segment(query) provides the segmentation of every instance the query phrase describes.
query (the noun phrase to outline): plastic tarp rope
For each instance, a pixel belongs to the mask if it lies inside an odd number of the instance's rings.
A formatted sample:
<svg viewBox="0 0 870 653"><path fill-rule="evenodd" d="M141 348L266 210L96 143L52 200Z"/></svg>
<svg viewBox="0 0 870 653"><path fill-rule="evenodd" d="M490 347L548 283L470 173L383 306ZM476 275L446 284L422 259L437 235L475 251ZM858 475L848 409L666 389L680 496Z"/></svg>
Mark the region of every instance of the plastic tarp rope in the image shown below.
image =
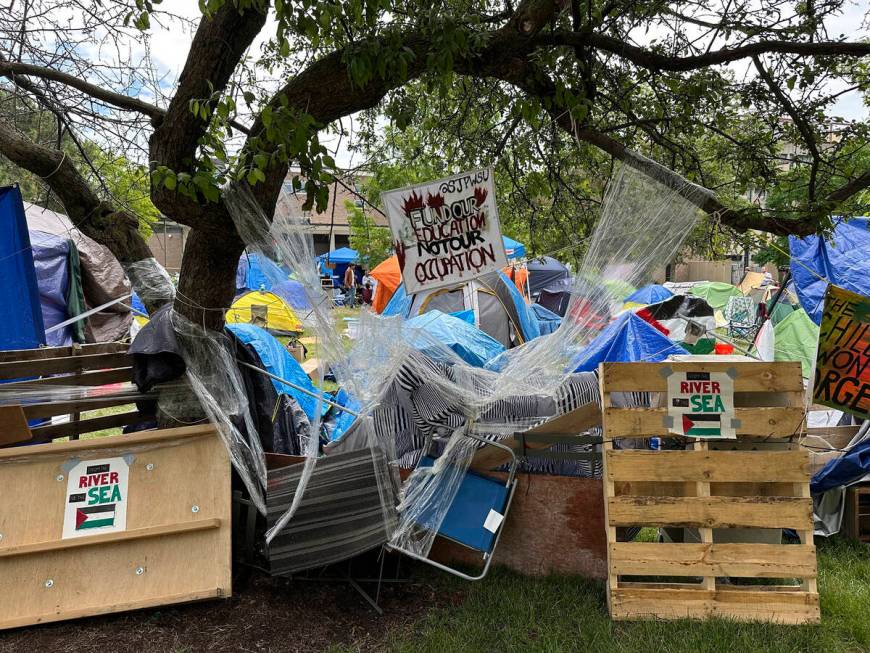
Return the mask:
<svg viewBox="0 0 870 653"><path fill-rule="evenodd" d="M0 304L0 350L8 350L34 348L45 343L44 325L36 273L31 250L31 245L19 187L0 187L0 276L3 286L3 300Z"/></svg>
<svg viewBox="0 0 870 653"><path fill-rule="evenodd" d="M303 388L316 395L319 391L299 364L281 344L281 343L265 330L252 324L228 324L227 328L243 343L252 347L256 352L265 369L272 374ZM270 380L278 394L286 394L293 397L299 404L310 421L314 421L316 412L321 409L321 403L317 399L275 379Z"/></svg>
<svg viewBox="0 0 870 653"><path fill-rule="evenodd" d="M405 324L410 344L417 346L414 330L422 329L457 354L463 360L474 367L482 367L491 359L505 351L503 346L485 333L462 319L434 310L408 320ZM420 343L419 349L426 353L425 343ZM437 353L432 357L437 359Z"/></svg>
<svg viewBox="0 0 870 653"><path fill-rule="evenodd" d="M796 292L801 305L815 324L820 324L825 293L828 282L865 296L870 296L870 233L868 229L870 218L862 217L837 224L832 236L826 240L816 235L803 238L789 236L791 259L790 269Z"/></svg>
<svg viewBox="0 0 870 653"><path fill-rule="evenodd" d="M626 311L601 332L572 362L570 367L576 372L595 371L601 362L660 362L672 355L684 355L688 353L685 349L677 345L651 325L630 311Z"/></svg>

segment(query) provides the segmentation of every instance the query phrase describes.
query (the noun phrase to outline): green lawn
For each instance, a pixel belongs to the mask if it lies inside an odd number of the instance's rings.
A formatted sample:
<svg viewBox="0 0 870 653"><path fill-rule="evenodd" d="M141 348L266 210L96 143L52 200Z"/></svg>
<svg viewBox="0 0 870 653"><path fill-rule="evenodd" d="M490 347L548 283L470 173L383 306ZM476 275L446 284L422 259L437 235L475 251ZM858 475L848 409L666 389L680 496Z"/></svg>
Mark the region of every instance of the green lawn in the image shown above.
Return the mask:
<svg viewBox="0 0 870 653"><path fill-rule="evenodd" d="M607 615L603 583L568 577L526 578L496 567L485 580L473 585L441 574L432 578L440 594L449 597L448 607L439 607L401 632L386 634L386 650L413 653L453 651L586 651L593 653L612 651L718 653L727 651L820 652L830 653L870 651L870 548L837 539L819 542L819 557L822 622L820 626L776 626L765 624L743 624L721 620L702 622L612 622Z"/></svg>

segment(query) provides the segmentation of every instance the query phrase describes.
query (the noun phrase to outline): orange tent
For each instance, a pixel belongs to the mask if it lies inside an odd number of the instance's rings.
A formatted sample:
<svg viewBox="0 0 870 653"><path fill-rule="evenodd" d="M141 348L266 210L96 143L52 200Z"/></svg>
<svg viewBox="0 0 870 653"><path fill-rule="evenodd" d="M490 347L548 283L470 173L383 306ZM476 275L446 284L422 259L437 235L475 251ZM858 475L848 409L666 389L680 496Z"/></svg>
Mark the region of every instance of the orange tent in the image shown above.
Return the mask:
<svg viewBox="0 0 870 653"><path fill-rule="evenodd" d="M402 281L402 278L397 256L394 255L381 263L370 271L370 275L376 279L377 283L373 300L373 310L379 314L383 312L392 296Z"/></svg>

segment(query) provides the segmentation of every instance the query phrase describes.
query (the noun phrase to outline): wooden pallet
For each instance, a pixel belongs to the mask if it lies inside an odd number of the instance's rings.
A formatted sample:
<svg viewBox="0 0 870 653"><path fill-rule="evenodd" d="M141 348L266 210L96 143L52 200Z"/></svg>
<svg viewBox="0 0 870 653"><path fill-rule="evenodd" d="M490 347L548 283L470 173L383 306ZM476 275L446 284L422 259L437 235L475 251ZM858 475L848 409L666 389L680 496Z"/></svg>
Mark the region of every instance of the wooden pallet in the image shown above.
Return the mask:
<svg viewBox="0 0 870 653"><path fill-rule="evenodd" d="M870 543L870 483L864 482L846 489L845 506L841 533L844 537L865 543Z"/></svg>
<svg viewBox="0 0 870 653"><path fill-rule="evenodd" d="M603 409L605 520L608 548L608 604L613 620L651 618L671 619L724 617L744 621L765 621L790 624L817 623L820 619L811 499L809 491L810 464L808 453L790 442L804 428L803 389L799 363L726 362L606 363L599 368ZM689 441L687 450L661 451L613 449L613 439L669 436L665 420L667 408L614 408L613 395L620 392L666 393L669 371L733 372L738 441ZM624 528L633 526L697 530L697 542L623 542ZM749 543L751 537L760 533L739 529L795 529L801 544Z"/></svg>

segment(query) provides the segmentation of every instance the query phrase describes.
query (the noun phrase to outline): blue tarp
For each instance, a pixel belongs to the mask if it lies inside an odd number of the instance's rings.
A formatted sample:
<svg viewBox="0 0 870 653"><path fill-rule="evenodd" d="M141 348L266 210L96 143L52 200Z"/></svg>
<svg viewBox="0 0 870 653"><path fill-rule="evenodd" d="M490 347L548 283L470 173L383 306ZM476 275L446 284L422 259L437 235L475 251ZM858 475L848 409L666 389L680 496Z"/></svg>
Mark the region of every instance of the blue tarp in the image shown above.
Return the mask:
<svg viewBox="0 0 870 653"><path fill-rule="evenodd" d="M312 308L304 289L304 285L297 281L288 279L280 282L274 285L271 290L276 295L280 297L294 309L309 310Z"/></svg>
<svg viewBox="0 0 870 653"><path fill-rule="evenodd" d="M675 344L662 333L631 311L626 311L611 323L582 351L575 357L570 366L576 372L596 370L600 362L661 362L671 355L684 355L688 353L685 349Z"/></svg>
<svg viewBox="0 0 870 653"><path fill-rule="evenodd" d="M30 240L21 195L18 186L0 187L0 273L2 300L0 304L0 350L8 350L34 348L45 344L45 335L36 274L34 266Z"/></svg>
<svg viewBox="0 0 870 653"><path fill-rule="evenodd" d="M438 359L438 351L427 351L426 342L421 338L415 338L412 329L421 329L454 352L463 360L473 366L482 367L487 361L503 352L504 348L500 343L479 329L460 318L449 315L437 310L431 310L422 315L409 319L405 324L410 343Z"/></svg>
<svg viewBox="0 0 870 653"><path fill-rule="evenodd" d="M387 316L399 315L403 317L406 317L411 307L413 297L406 294L403 283L400 283L381 314Z"/></svg>
<svg viewBox="0 0 870 653"><path fill-rule="evenodd" d="M31 231L29 235L32 247L32 256L39 290L41 309L44 327L47 329L63 322L69 318L67 303L67 293L70 281L69 274L69 261L70 241L64 238L38 231ZM73 344L73 326L69 325L63 328L46 334L46 344L50 346L67 346Z"/></svg>
<svg viewBox="0 0 870 653"><path fill-rule="evenodd" d="M237 267L236 280L237 295L247 290L262 290L271 291L275 284L287 279L288 274L276 263L259 252L249 253L242 253Z"/></svg>
<svg viewBox="0 0 870 653"><path fill-rule="evenodd" d="M539 325L540 335L547 335L556 331L561 323L562 317L539 304L533 304L531 307L535 314Z"/></svg>
<svg viewBox="0 0 870 653"><path fill-rule="evenodd" d="M136 314L141 314L145 316L149 315L147 310L143 303L134 290L131 297L131 305L133 309L139 313Z"/></svg>
<svg viewBox="0 0 870 653"><path fill-rule="evenodd" d="M849 451L839 458L831 460L812 478L810 489L813 494L821 493L834 488L849 485L859 480L870 472L870 439L866 439L856 445Z"/></svg>
<svg viewBox="0 0 870 653"><path fill-rule="evenodd" d="M865 296L870 296L870 231L867 216L839 223L828 240L817 236L809 236L803 239L793 236L789 237L791 260L790 269L796 292L802 306L816 325L820 324L824 297L828 282Z"/></svg>
<svg viewBox="0 0 870 653"><path fill-rule="evenodd" d="M326 424L327 436L330 441L335 441L341 438L354 422L356 418L353 414L333 407L329 407L330 415ZM332 401L340 406L344 406L357 413L361 413L362 407L358 400L350 394L345 389L339 389L331 399Z"/></svg>
<svg viewBox="0 0 870 653"><path fill-rule="evenodd" d="M503 235L502 237L506 255L508 259L520 258L524 257L526 252L524 244L521 243L513 239Z"/></svg>
<svg viewBox="0 0 870 653"><path fill-rule="evenodd" d="M329 262L333 267L331 271L334 285L339 286L343 286L343 281L345 272L349 264L357 262L359 255L357 251L347 247L343 247L333 251L322 254L317 257L320 270L326 273L328 269L324 267L328 257ZM358 284L361 280L361 269L357 267L356 274Z"/></svg>
<svg viewBox="0 0 870 653"><path fill-rule="evenodd" d="M627 297L624 302L632 302L646 305L658 303L666 300L673 296L673 293L663 286L656 284L651 284L639 289Z"/></svg>
<svg viewBox="0 0 870 653"><path fill-rule="evenodd" d="M514 303L515 308L518 314L522 331L522 335L525 341L531 340L540 336L541 334L537 318L534 312L531 308L525 301L522 295L514 283L501 271L498 275L506 285L510 293Z"/></svg>
<svg viewBox="0 0 870 653"><path fill-rule="evenodd" d="M260 327L250 324L240 324L226 324L227 329L233 333L241 342L252 347L256 352L266 371L291 382L296 385L316 394L318 390L299 364L276 338ZM280 394L286 394L294 398L299 404L309 419L313 421L316 417L319 403L317 399L290 386L274 379L270 379L276 391ZM321 410L328 405L322 404Z"/></svg>

